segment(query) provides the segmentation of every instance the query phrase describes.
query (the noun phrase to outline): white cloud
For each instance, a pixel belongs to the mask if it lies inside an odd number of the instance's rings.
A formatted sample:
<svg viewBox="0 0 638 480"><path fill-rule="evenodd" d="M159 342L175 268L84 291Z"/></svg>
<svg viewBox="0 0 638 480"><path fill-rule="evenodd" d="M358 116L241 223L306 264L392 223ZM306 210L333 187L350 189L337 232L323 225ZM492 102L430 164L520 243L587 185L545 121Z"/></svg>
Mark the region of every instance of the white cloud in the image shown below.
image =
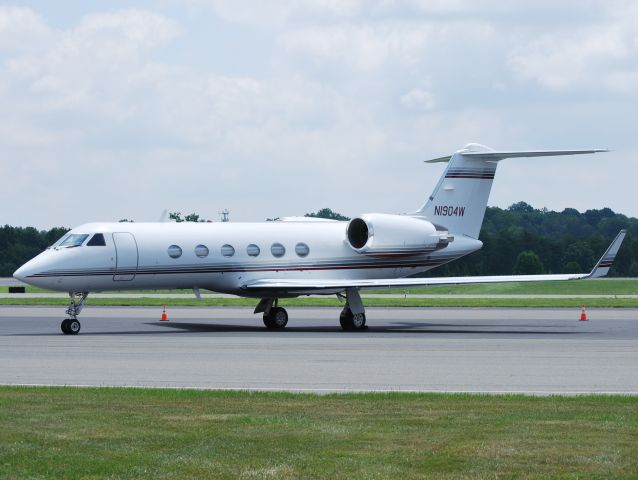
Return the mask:
<svg viewBox="0 0 638 480"><path fill-rule="evenodd" d="M612 27L605 29L597 29L576 34L550 35L534 41L523 50L512 55L511 62L514 69L523 77L538 81L541 85L553 89L564 89L589 83L605 74L601 69L606 69L616 61L621 61L629 55L630 51L629 47L623 39L619 31Z"/></svg>
<svg viewBox="0 0 638 480"><path fill-rule="evenodd" d="M512 68L521 78L535 81L544 87L554 90L564 90L574 88L589 88L626 89L628 81L633 82L635 70L634 66L638 60L638 27L635 22L638 11L638 5L623 5L622 11L611 8L598 24L584 26L566 31L553 31L512 49L509 62Z"/></svg>
<svg viewBox="0 0 638 480"><path fill-rule="evenodd" d="M272 0L266 1L244 0L236 0L232 2L225 0L191 0L191 4L198 5L203 5L209 8L217 15L224 20L274 27L280 27L289 22L300 19L347 18L356 15L366 3L361 0Z"/></svg>
<svg viewBox="0 0 638 480"><path fill-rule="evenodd" d="M282 44L288 51L302 55L310 55L316 59L330 63L339 62L364 70L372 70L380 68L389 62L407 65L416 63L420 59L420 54L426 46L432 30L426 26L394 25L369 26L351 25L341 25L328 27L313 27L292 31L282 35L281 40Z"/></svg>
<svg viewBox="0 0 638 480"><path fill-rule="evenodd" d="M50 30L40 16L31 9L27 8L16 7L0 6L0 49L22 49L27 47L35 42L41 40L50 34Z"/></svg>
<svg viewBox="0 0 638 480"><path fill-rule="evenodd" d="M52 109L98 111L113 115L126 115L117 103L126 92L134 89L138 82L145 83L153 72L153 67L145 58L147 52L174 37L178 31L177 26L171 21L159 15L139 10L128 10L120 12L90 15L83 19L75 29L51 33L49 42L31 51L10 58L6 64L6 73L11 76L16 90L25 89L40 106Z"/></svg>
<svg viewBox="0 0 638 480"><path fill-rule="evenodd" d="M499 9L496 1L318 1L231 2L191 0L189 12L179 3L164 2L152 10L91 11L79 21L67 13L64 22L47 22L45 13L32 9L0 7L0 138L2 167L8 188L0 192L0 204L19 195L24 203L20 211L3 212L5 222L44 225L126 217L155 220L164 208L197 211L210 218L224 206L233 210L233 218L253 220L275 215L300 214L326 205L353 215L365 211L405 211L418 207L441 173L422 165L421 160L451 152L472 140L498 148L551 148L608 145L615 149L627 142L632 109L620 100L635 94L634 27L607 14L598 26L561 16L552 24L539 20L558 10L547 0L521 7L513 3ZM582 84L607 87L619 96L602 107L582 101L576 108L565 93ZM583 194L564 185L570 171L553 162L546 205ZM497 199L529 200L514 173L499 187ZM586 0L595 12L608 3ZM601 199L586 197L593 207L600 206ZM101 202L78 202L96 195ZM624 175L615 185L634 176ZM39 195L20 194L28 189Z"/></svg>
<svg viewBox="0 0 638 480"><path fill-rule="evenodd" d="M435 102L433 94L427 90L419 88L415 88L400 97L400 101L403 106L410 110L425 111L433 109L435 105Z"/></svg>

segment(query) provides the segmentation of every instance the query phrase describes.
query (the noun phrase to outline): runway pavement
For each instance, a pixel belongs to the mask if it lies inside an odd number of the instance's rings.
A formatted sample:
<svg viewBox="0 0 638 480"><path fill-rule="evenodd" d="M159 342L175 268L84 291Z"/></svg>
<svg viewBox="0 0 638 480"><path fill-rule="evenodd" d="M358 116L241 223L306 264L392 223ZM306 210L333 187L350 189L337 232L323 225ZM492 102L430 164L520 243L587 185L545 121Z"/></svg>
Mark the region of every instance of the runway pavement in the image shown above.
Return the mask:
<svg viewBox="0 0 638 480"><path fill-rule="evenodd" d="M175 387L309 391L440 391L553 393L638 392L638 309L591 309L588 322L579 322L579 309L368 308L368 331L342 332L338 323L338 308L289 308L289 327L282 331L267 331L249 308L175 308L168 311L170 322L159 322L161 311L157 308L89 307L81 314L82 332L77 337L60 334L63 307L0 307L0 384L25 384Z"/></svg>

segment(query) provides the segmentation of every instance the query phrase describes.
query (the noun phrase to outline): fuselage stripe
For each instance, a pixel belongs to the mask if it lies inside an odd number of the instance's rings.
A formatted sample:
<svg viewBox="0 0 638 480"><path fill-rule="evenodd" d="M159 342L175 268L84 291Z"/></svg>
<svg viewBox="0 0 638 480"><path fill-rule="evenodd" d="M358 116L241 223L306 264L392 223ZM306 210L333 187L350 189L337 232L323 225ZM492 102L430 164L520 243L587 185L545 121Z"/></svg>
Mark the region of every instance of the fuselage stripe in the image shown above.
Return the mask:
<svg viewBox="0 0 638 480"><path fill-rule="evenodd" d="M452 258L445 260L439 259L436 261L429 260L424 262L385 264L359 264L320 266L301 266L254 268L243 268L239 267L186 269L181 269L175 268L159 270L137 270L131 269L127 270L91 271L48 272L38 273L29 277L34 278L85 276L140 275L163 275L186 274L195 274L256 272L300 271L354 270L358 269L391 268L411 268L429 266L437 266L452 260Z"/></svg>

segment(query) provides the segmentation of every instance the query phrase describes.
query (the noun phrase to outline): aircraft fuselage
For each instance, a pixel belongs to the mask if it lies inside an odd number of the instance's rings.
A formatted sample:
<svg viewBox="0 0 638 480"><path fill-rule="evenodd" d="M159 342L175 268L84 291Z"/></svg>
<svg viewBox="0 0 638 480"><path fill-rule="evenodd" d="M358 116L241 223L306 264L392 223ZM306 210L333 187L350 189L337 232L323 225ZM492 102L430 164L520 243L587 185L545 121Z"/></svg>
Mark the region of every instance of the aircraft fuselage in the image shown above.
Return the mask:
<svg viewBox="0 0 638 480"><path fill-rule="evenodd" d="M199 288L225 293L252 296L241 286L259 279L324 279L399 278L423 272L479 249L483 243L475 239L459 238L444 248L425 254L374 257L355 252L346 239L346 222L182 223L96 223L81 225L67 235L87 235L79 246L53 246L33 259L18 270L15 276L29 283L46 289L69 292L178 288ZM89 245L95 234L103 234L104 245Z"/></svg>

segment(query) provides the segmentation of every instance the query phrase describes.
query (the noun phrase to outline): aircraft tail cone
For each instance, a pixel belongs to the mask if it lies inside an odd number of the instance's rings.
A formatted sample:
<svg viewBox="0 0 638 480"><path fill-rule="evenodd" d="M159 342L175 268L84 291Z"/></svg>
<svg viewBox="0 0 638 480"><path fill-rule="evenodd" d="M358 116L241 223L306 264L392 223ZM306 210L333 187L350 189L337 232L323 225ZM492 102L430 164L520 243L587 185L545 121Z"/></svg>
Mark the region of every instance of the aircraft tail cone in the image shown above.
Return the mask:
<svg viewBox="0 0 638 480"><path fill-rule="evenodd" d="M586 310L584 306L581 307L581 312L580 321L588 321Z"/></svg>
<svg viewBox="0 0 638 480"><path fill-rule="evenodd" d="M166 311L166 306L163 306L163 310L160 321L168 321L168 317Z"/></svg>

